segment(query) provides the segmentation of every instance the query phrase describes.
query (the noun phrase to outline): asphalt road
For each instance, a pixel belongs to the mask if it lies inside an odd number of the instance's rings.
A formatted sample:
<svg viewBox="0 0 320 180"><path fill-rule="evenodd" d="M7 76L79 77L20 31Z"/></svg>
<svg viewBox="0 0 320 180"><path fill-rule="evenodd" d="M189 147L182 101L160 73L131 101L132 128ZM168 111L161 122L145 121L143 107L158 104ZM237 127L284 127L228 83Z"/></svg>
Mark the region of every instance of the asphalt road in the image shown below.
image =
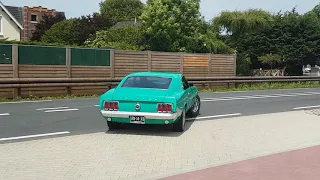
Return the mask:
<svg viewBox="0 0 320 180"><path fill-rule="evenodd" d="M100 132L104 132L108 130L107 124L100 114L97 106L98 98L92 99L72 99L45 101L23 102L18 102L0 103L0 143L5 143L17 141L23 141L30 140L34 138L48 138L52 137L70 135ZM237 116L247 116L296 110L309 109L320 107L320 88L311 88L307 89L271 90L238 92L218 93L200 93L201 101L201 107L200 116L194 120L198 121L219 120L224 117Z"/></svg>

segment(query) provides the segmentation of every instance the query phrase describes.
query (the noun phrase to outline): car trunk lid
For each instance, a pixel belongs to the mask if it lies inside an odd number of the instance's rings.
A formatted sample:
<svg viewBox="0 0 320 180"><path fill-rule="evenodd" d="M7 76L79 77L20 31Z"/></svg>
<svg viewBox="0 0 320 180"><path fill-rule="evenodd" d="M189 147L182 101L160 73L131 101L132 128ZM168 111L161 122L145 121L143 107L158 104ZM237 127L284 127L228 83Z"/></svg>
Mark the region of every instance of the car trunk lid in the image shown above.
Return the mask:
<svg viewBox="0 0 320 180"><path fill-rule="evenodd" d="M132 111L137 112L135 111L144 112L157 112L157 103L159 103L163 102L167 94L168 90L160 89L135 88L118 88L113 95L113 100L115 101L119 101L119 111ZM140 109L138 110L137 111L135 107L138 103L140 105Z"/></svg>

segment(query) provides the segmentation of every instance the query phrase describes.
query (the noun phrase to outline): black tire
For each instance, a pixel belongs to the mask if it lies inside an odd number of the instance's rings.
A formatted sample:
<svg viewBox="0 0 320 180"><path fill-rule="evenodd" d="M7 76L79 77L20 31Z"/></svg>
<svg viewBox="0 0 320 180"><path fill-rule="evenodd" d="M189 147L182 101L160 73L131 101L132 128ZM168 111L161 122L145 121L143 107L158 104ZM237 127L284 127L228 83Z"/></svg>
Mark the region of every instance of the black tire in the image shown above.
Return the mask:
<svg viewBox="0 0 320 180"><path fill-rule="evenodd" d="M182 111L181 117L180 115L179 121L178 119L173 125L173 131L176 132L183 132L185 129L186 116L185 109Z"/></svg>
<svg viewBox="0 0 320 180"><path fill-rule="evenodd" d="M192 118L197 116L201 113L200 112L201 103L199 95L197 95L195 101L193 105L189 110L187 114L187 116Z"/></svg>
<svg viewBox="0 0 320 180"><path fill-rule="evenodd" d="M119 123L108 121L107 122L109 130L114 130L119 129L121 124Z"/></svg>

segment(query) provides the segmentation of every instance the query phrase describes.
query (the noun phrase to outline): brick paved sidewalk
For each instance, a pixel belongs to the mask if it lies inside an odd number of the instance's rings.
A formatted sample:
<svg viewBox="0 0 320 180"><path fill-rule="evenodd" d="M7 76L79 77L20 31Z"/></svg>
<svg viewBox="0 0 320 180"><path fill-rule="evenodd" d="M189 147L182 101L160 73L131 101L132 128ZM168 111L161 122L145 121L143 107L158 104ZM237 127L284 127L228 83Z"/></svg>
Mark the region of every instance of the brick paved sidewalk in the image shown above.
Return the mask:
<svg viewBox="0 0 320 180"><path fill-rule="evenodd" d="M320 146L316 146L303 149L291 151L263 157L243 161L221 166L206 169L182 174L181 175L171 176L161 180L210 180L214 179L223 180L290 180L320 180Z"/></svg>
<svg viewBox="0 0 320 180"><path fill-rule="evenodd" d="M320 117L303 111L262 115L237 117L214 120L195 121L194 123L189 123L190 128L183 134L170 132L170 130L147 128L128 129L106 133L102 132L90 134L55 138L4 144L0 144L0 179L9 180L13 179L17 180L56 179L76 180L91 179L97 180L120 179L136 180L151 179L156 179L179 173L202 169L208 167L217 166L243 160L300 148L320 145L320 135L319 131L320 123Z"/></svg>

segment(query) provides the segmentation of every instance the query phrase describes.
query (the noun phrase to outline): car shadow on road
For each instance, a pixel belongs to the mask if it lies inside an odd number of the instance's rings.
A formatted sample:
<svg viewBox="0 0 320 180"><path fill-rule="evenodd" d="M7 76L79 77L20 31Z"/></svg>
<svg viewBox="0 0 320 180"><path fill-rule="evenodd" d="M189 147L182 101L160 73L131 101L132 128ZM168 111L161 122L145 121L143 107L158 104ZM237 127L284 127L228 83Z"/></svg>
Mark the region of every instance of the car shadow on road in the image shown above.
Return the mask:
<svg viewBox="0 0 320 180"><path fill-rule="evenodd" d="M172 125L144 125L126 124L122 124L120 129L114 130L108 130L107 129L106 134L120 134L135 135L154 136L159 136L174 137L178 137L187 132L194 122L194 120L190 120L186 121L185 131L183 132L173 132L172 129Z"/></svg>

